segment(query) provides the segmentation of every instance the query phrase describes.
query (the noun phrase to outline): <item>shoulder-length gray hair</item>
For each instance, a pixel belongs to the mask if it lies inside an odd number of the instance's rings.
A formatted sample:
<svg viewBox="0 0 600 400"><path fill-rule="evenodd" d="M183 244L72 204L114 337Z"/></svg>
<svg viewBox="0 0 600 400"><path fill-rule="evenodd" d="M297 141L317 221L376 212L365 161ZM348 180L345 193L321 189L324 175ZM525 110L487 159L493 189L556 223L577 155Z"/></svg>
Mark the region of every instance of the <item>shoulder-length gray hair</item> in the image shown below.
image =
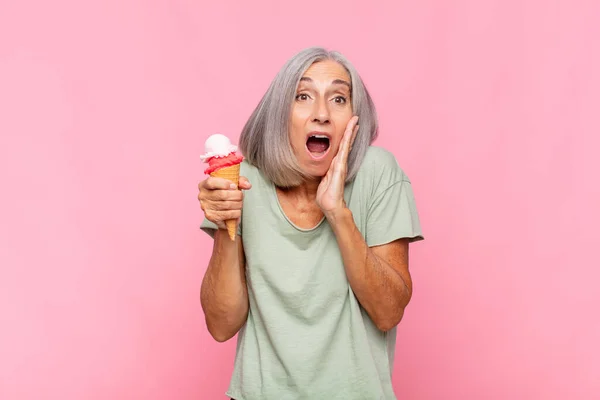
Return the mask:
<svg viewBox="0 0 600 400"><path fill-rule="evenodd" d="M340 52L328 51L319 47L313 47L304 50L292 57L280 70L245 125L240 136L239 148L248 162L259 170L278 187L292 187L300 185L306 178L300 168L293 152L289 138L289 120L298 85L303 74L313 63L325 60L332 60L341 64L349 73L351 80L351 100L354 114L359 116L359 130L348 158L348 170L346 183L354 178L369 147L378 135L378 122L374 104L361 78L351 63Z"/></svg>

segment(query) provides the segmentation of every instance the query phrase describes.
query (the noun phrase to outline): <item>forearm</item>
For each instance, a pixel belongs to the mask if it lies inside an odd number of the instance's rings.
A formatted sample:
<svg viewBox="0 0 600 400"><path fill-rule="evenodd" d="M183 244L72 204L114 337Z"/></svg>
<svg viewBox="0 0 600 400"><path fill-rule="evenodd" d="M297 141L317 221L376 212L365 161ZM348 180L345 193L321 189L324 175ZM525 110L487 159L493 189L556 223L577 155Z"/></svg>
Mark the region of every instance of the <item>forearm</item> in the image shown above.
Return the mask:
<svg viewBox="0 0 600 400"><path fill-rule="evenodd" d="M245 276L244 260L240 260L243 254L239 249L238 241L242 239L237 235L235 242L230 240L226 230L218 230L215 234L213 252L201 285L201 304L204 312L208 330L215 339L220 342L228 340L236 334L246 321L248 312L248 295Z"/></svg>
<svg viewBox="0 0 600 400"><path fill-rule="evenodd" d="M348 281L358 300L376 325L381 331L386 331L397 325L403 317L404 310L410 300L411 294L411 284L385 260L378 256L368 246L353 220L352 212L345 208L336 214L327 216L336 236L343 260Z"/></svg>

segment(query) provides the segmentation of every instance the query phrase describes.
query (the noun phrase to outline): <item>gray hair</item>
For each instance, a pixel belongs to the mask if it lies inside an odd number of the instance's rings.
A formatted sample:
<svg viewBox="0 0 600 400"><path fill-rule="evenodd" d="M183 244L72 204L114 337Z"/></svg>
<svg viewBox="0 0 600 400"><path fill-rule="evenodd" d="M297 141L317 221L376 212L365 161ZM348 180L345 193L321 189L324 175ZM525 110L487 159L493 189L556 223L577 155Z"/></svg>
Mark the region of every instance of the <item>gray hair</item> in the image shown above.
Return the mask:
<svg viewBox="0 0 600 400"><path fill-rule="evenodd" d="M248 162L259 170L278 187L291 187L298 186L307 178L301 170L292 149L289 137L289 122L292 106L301 77L312 64L324 60L333 60L342 65L349 73L351 80L351 100L354 114L359 116L359 130L348 158L348 170L346 182L351 181L356 175L368 148L378 135L378 122L374 104L361 78L351 63L339 52L329 51L319 47L311 47L300 52L287 61L278 73L265 94L246 123L240 136L239 146L242 153Z"/></svg>

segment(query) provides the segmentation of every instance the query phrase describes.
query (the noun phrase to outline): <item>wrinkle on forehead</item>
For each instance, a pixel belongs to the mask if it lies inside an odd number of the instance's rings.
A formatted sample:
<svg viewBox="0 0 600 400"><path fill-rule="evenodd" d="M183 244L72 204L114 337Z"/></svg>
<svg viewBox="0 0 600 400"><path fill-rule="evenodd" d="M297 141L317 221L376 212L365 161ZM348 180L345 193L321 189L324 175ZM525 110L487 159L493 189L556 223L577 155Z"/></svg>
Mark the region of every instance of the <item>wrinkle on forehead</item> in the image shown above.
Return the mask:
<svg viewBox="0 0 600 400"><path fill-rule="evenodd" d="M336 84L340 83L334 81L342 81L350 85L351 80L348 72L342 65L335 61L329 60L325 60L313 64L308 68L303 77L304 78L309 78L316 84L323 85Z"/></svg>

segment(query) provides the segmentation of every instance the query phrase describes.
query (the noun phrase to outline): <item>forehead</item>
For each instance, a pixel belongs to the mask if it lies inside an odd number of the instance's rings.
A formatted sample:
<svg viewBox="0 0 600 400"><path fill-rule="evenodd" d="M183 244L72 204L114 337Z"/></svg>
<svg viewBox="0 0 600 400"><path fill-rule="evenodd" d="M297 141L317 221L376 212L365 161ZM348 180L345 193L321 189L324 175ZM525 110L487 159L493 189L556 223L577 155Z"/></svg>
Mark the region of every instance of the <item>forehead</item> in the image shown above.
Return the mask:
<svg viewBox="0 0 600 400"><path fill-rule="evenodd" d="M306 71L303 76L304 77L310 78L315 81L321 81L330 82L337 79L341 79L350 83L350 76L347 71L342 65L335 61L331 60L324 60L312 64Z"/></svg>

